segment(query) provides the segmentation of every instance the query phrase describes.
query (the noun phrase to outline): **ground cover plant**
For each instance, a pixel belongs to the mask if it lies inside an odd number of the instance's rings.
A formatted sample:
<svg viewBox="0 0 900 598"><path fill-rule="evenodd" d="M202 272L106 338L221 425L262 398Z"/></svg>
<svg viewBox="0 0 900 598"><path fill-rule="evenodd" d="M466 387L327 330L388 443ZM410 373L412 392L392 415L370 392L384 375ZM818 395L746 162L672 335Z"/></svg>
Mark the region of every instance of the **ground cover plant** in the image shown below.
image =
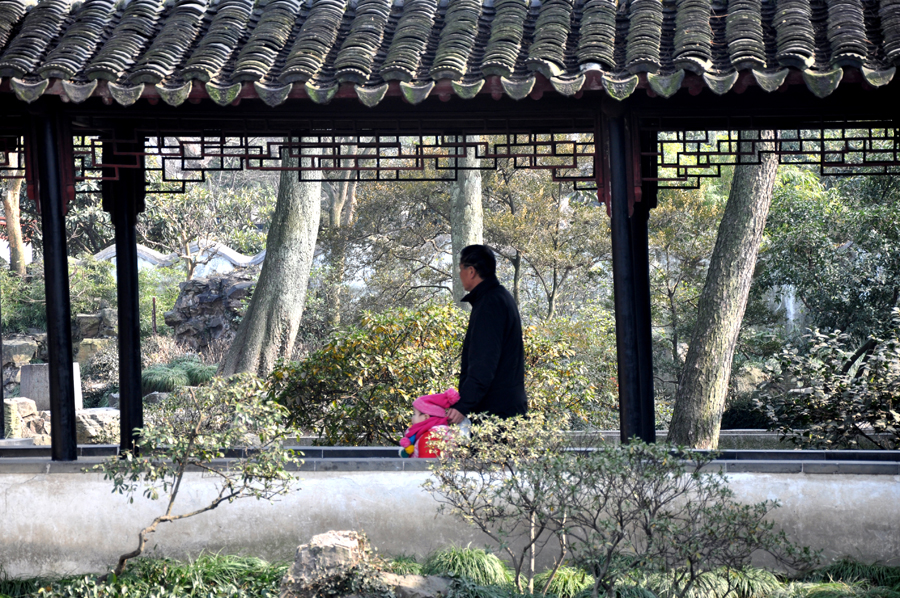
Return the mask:
<svg viewBox="0 0 900 598"><path fill-rule="evenodd" d="M149 537L160 525L204 513L241 498L269 499L285 494L294 487L295 481L285 468L297 464L298 460L292 451L284 449L286 409L268 398L263 382L249 374L227 379L218 378L208 387L182 389L148 410L145 416L146 424L136 439L137 454L130 453L109 459L97 467L113 485L113 491L125 495L132 502L136 493L154 501L163 495L167 498L165 511L138 533L137 548L120 556L113 572L113 576L121 576L129 560L141 555ZM193 510L176 514L173 510L185 472L190 469L198 470L215 479L217 492L208 503ZM229 461L227 468L216 466L213 460L223 458L227 448L252 447L244 456Z"/></svg>
<svg viewBox="0 0 900 598"><path fill-rule="evenodd" d="M142 598L271 598L277 597L280 582L288 565L283 562L270 563L259 558L211 554L203 554L195 560L183 562L165 558L157 559L136 559L128 570L120 576L101 581L92 576L76 576L55 580L38 578L25 580L0 579L0 597L9 598L43 597L50 598L88 598L125 597Z"/></svg>
<svg viewBox="0 0 900 598"><path fill-rule="evenodd" d="M289 565L284 562L267 562L257 558L202 553L197 559L185 561L162 558L139 558L121 575L101 581L94 576L75 576L59 579L42 578L9 579L0 572L0 598L208 598L273 598L279 595L279 584ZM686 595L692 598L900 598L900 567L860 563L845 558L813 571L799 578L777 575L765 570L751 567L735 570L717 570L706 577ZM563 566L556 571L557 582L552 583L546 593L522 594L507 580L488 586L473 581L482 565L478 561L491 554L481 548L450 548L429 555L424 561L434 561L436 553L453 551L457 565L452 598L587 598L592 590L584 584L593 580L586 571L575 566ZM616 598L668 598L673 597L671 579L657 573L624 580L616 586ZM420 574L422 566L413 556L402 555L388 560L372 559L372 571L382 570L397 574ZM552 569L537 574L538 586L552 574Z"/></svg>

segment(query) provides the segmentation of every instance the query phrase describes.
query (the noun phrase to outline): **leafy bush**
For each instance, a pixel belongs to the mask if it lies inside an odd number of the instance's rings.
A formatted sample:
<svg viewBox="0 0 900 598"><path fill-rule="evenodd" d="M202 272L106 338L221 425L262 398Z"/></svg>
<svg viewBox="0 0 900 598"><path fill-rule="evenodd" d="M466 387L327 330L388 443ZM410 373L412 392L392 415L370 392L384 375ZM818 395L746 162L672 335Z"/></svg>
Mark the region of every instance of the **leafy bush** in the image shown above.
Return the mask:
<svg viewBox="0 0 900 598"><path fill-rule="evenodd" d="M464 578L480 585L506 585L511 582L511 577L505 565L497 556L482 549L450 547L436 552L428 557L422 567L422 574L427 575L448 575Z"/></svg>
<svg viewBox="0 0 900 598"><path fill-rule="evenodd" d="M46 329L46 306L43 264L35 263L28 266L26 278L22 278L6 269L0 267L0 293L2 293L2 326L5 331L24 331L30 328ZM98 261L88 257L81 260L69 259L69 289L72 314L85 313L94 313L106 305L116 306L116 286L112 265L108 262Z"/></svg>
<svg viewBox="0 0 900 598"><path fill-rule="evenodd" d="M566 545L562 532L564 527L553 513L560 505L557 500L562 472L559 461L565 453L563 449L567 441L564 435L540 413L532 413L528 417L503 420L492 417L475 417L469 441L461 442L455 438L437 442L442 456L431 468L434 475L422 485L440 504L440 509L476 527L489 538L511 563L516 588L521 592L534 588L534 558L548 545L560 547L562 553L555 566L566 556Z"/></svg>
<svg viewBox="0 0 900 598"><path fill-rule="evenodd" d="M769 428L771 422L765 412L754 401L747 399L739 399L727 406L722 415L721 430L750 429L765 429Z"/></svg>
<svg viewBox="0 0 900 598"><path fill-rule="evenodd" d="M740 569L724 568L705 572L687 592L683 594L684 598L769 598L779 593L783 586L775 575L762 569L747 567ZM650 590L657 598L668 598L680 595L677 580L678 576L677 572L667 572L648 575L639 579L638 583Z"/></svg>
<svg viewBox="0 0 900 598"><path fill-rule="evenodd" d="M562 556L590 573L594 580L591 594L613 596L625 582L644 587L647 576L663 574L667 596L684 597L707 586L738 586L745 582L736 576L723 578L716 572L725 568L735 570L747 565L755 551L768 552L783 564L800 570L808 568L817 558L806 549L798 549L764 517L778 504L770 501L747 505L736 503L724 474L704 471L713 456L660 444L648 445L636 440L625 446L600 444L577 451L559 450L558 431L537 417L499 421L489 418L473 426L471 442L443 441L440 459L432 466L433 476L424 485L444 507L457 517L478 527L510 556L519 590L525 589L520 577L531 549L538 554L553 536L561 539ZM524 541L527 549L523 552L509 548Z"/></svg>
<svg viewBox="0 0 900 598"><path fill-rule="evenodd" d="M804 577L805 581L817 582L822 581L865 582L873 586L883 586L887 587L900 586L900 567L894 567L877 564L862 563L848 559L840 559L824 567L817 569Z"/></svg>
<svg viewBox="0 0 900 598"><path fill-rule="evenodd" d="M357 325L336 333L326 345L300 362L280 362L270 376L274 395L291 410L294 426L319 436L320 442L332 444L394 444L409 424L411 402L419 395L438 392L458 383L459 358L467 320L466 314L449 305L417 309L398 309L364 316ZM572 414L589 423L610 422L615 412L615 399L610 391L600 392L590 379L588 368L576 358L564 335L546 327L524 329L526 384L530 409L560 417Z"/></svg>
<svg viewBox="0 0 900 598"><path fill-rule="evenodd" d="M178 268L158 268L146 268L139 270L139 286L140 292L139 301L141 337L146 338L152 336L153 332L152 322L153 316L153 299L156 298L157 333L164 335L171 334L172 329L165 324L163 318L164 312L172 310L180 291L179 283L185 278L182 270Z"/></svg>
<svg viewBox="0 0 900 598"><path fill-rule="evenodd" d="M900 449L900 339L896 325L887 339L871 338L857 349L849 336L841 332L823 333L815 331L806 336L807 350L803 354L795 347L786 348L780 355L778 364L773 369L773 381L764 388L763 399L774 428L797 445L814 448L869 448Z"/></svg>

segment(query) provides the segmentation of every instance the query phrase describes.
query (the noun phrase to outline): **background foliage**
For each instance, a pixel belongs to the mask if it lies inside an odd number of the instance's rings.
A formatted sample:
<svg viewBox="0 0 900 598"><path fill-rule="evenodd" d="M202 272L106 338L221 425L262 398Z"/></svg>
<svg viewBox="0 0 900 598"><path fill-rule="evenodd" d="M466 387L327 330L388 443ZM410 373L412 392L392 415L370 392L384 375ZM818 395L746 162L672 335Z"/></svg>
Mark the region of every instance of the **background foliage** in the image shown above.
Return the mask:
<svg viewBox="0 0 900 598"><path fill-rule="evenodd" d="M466 322L466 314L449 305L432 305L418 309L401 308L363 316L358 324L336 333L322 349L311 353L301 362L282 362L271 374L272 393L291 410L292 423L302 430L320 436L322 442L340 444L395 444L409 425L412 402L417 396L439 392L457 384L459 361ZM525 328L526 388L531 409L552 416L575 415L586 425L599 427L610 423L615 406L612 383L600 373L602 384L595 384L596 374L581 361L564 333L545 326Z"/></svg>

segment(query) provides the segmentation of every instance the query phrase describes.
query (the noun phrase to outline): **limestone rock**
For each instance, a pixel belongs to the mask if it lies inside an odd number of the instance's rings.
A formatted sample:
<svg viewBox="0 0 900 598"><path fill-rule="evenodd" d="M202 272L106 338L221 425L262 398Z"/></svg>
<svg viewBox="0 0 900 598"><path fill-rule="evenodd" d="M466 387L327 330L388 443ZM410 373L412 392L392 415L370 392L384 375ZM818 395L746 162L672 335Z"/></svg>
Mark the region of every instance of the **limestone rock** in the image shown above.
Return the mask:
<svg viewBox="0 0 900 598"><path fill-rule="evenodd" d="M299 545L294 562L281 581L280 598L313 598L315 592L311 589L313 584L339 578L349 568L360 563L364 557L366 549L366 540L355 531L330 531L313 537L308 544Z"/></svg>
<svg viewBox="0 0 900 598"><path fill-rule="evenodd" d="M733 378L732 383L732 387L736 395L748 395L754 391L764 382L769 378L763 369L755 366L744 366Z"/></svg>
<svg viewBox="0 0 900 598"><path fill-rule="evenodd" d="M365 561L368 548L365 537L353 531L330 531L313 537L309 543L298 547L294 563L282 579L280 593L280 598L314 598L324 585L331 581L338 581L348 569ZM452 579L434 576L402 575L380 572L374 580L393 590L396 598L444 598L450 594ZM355 596L346 598L360 598Z"/></svg>
<svg viewBox="0 0 900 598"><path fill-rule="evenodd" d="M215 341L228 342L234 338L236 331L235 319L242 315L244 305L242 300L250 295L254 283L248 274L235 272L225 276L195 279L180 284L180 294L172 310L164 314L165 323L174 328L175 338L178 342L190 346L192 350L205 348Z"/></svg>
<svg viewBox="0 0 900 598"><path fill-rule="evenodd" d="M76 321L77 328L75 332L75 337L81 339L104 338L109 338L117 336L118 315L116 310L108 308L99 310L96 314L76 314Z"/></svg>
<svg viewBox="0 0 900 598"><path fill-rule="evenodd" d="M170 396L170 393L160 392L153 392L148 394L143 397L143 402L145 405L152 404L156 404L162 402Z"/></svg>
<svg viewBox="0 0 900 598"><path fill-rule="evenodd" d="M6 427L6 436L10 438L31 438L41 435L49 435L50 431L49 418L49 412L38 412L34 401L25 397L17 397L4 400L4 411Z"/></svg>
<svg viewBox="0 0 900 598"><path fill-rule="evenodd" d="M86 367L88 362L95 354L99 353L107 348L112 344L116 342L115 339L107 338L85 338L79 342L76 348L76 356L75 358L82 368Z"/></svg>
<svg viewBox="0 0 900 598"><path fill-rule="evenodd" d="M15 405L20 418L25 419L37 415L36 402L26 397L15 397L13 398L5 399L5 401Z"/></svg>
<svg viewBox="0 0 900 598"><path fill-rule="evenodd" d="M430 598L445 597L449 595L451 588L451 579L443 577L414 575L399 575L388 573L380 573L380 580L386 585L392 588L397 598Z"/></svg>
<svg viewBox="0 0 900 598"><path fill-rule="evenodd" d="M169 397L170 393L158 392L153 392L143 396L143 404L147 405L159 403ZM120 408L120 393L111 393L108 398L108 407L118 409Z"/></svg>
<svg viewBox="0 0 900 598"><path fill-rule="evenodd" d="M119 444L120 414L118 409L108 408L95 408L76 411L76 439L78 444Z"/></svg>
<svg viewBox="0 0 900 598"><path fill-rule="evenodd" d="M2 358L2 365L12 365L19 367L30 362L36 356L38 349L38 343L33 339L29 337L23 337L19 338L3 339Z"/></svg>
<svg viewBox="0 0 900 598"><path fill-rule="evenodd" d="M4 422L5 426L4 435L7 438L22 438L21 434L22 422L19 413L18 406L13 399L4 399L3 403L4 415Z"/></svg>

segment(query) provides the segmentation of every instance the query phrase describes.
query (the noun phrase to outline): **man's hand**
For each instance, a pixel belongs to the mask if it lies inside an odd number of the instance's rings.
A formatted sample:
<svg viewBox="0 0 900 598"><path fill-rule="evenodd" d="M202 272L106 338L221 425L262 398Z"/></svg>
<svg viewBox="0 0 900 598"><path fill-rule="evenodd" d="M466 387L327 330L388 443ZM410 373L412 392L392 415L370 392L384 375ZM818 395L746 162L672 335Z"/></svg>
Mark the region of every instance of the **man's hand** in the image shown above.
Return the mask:
<svg viewBox="0 0 900 598"><path fill-rule="evenodd" d="M462 422L465 418L463 414L457 410L449 407L446 411L446 416L450 424L458 424Z"/></svg>

